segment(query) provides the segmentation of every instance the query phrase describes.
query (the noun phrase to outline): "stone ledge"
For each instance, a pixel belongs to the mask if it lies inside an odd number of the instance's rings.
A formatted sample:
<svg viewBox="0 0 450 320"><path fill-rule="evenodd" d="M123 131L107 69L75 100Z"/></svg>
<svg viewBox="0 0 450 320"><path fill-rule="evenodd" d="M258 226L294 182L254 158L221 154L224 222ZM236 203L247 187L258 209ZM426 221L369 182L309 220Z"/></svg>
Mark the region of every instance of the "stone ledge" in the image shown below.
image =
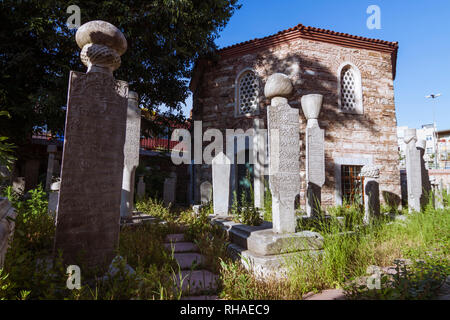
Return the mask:
<svg viewBox="0 0 450 320"><path fill-rule="evenodd" d="M267 280L268 278L279 279L287 279L288 275L288 265L290 260L296 258L297 253L289 253L274 255L260 255L244 249L235 244L230 244L228 247L228 251L234 260L240 260L245 268L253 273L256 277ZM323 250L310 250L311 253L318 256L322 254Z"/></svg>

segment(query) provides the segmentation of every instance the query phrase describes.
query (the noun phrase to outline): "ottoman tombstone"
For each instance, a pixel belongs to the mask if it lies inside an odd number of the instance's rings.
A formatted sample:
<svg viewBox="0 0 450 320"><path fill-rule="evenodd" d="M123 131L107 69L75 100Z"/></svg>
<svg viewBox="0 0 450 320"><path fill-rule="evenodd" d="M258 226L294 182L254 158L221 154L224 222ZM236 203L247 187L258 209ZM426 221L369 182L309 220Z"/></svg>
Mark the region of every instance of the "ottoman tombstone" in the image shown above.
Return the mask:
<svg viewBox="0 0 450 320"><path fill-rule="evenodd" d="M113 73L120 65L120 56L127 50L127 42L120 30L105 21L91 21L81 26L76 33L76 41L81 50L81 60L88 68L87 73L74 72L70 73L60 191L56 221L55 253L61 249L66 264L80 264L88 266L106 267L114 257L119 235L120 221L120 209L124 155L124 147L126 126L128 97L128 83L114 79Z"/></svg>

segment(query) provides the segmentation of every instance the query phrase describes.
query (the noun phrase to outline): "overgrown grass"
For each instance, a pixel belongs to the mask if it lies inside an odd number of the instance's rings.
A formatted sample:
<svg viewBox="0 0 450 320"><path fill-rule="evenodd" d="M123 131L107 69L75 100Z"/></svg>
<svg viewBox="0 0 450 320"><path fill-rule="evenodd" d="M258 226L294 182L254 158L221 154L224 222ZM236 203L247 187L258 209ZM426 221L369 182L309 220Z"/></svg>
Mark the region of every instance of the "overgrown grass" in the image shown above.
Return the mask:
<svg viewBox="0 0 450 320"><path fill-rule="evenodd" d="M385 299L433 298L443 280L450 274L449 265L450 209L436 210L428 206L422 213L407 214L407 221L390 222L385 219L380 219L367 226L361 226L363 212L356 206L333 208L327 212L344 218L344 222L333 219L318 219L314 225L303 225L304 229L314 229L322 234L324 238L323 252L319 253L310 251L297 253L285 259L290 281L281 281L274 279L262 281L233 262L224 262L222 266L222 274L224 286L223 297L237 299L245 299L250 296L254 299L300 299L304 294L332 288L347 288L349 297ZM372 265L383 267L392 266L397 259L411 259L415 261L428 261L426 265L412 268L402 276L390 281L385 280L383 290L366 292L349 288L349 283L365 275L368 267ZM251 293L240 290L239 288L247 288ZM241 283L238 288L232 285L236 282Z"/></svg>

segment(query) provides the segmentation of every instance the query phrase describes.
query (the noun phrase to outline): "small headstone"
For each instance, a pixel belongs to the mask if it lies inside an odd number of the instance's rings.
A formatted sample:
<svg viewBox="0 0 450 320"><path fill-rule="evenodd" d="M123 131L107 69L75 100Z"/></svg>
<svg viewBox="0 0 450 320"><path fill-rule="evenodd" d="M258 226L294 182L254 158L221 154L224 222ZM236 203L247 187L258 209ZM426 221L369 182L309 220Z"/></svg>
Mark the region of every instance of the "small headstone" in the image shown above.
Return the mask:
<svg viewBox="0 0 450 320"><path fill-rule="evenodd" d="M380 216L380 199L379 184L377 180L379 177L380 166L373 166L365 165L361 171L360 176L364 177L364 206L365 212L363 221L367 224L372 220Z"/></svg>
<svg viewBox="0 0 450 320"><path fill-rule="evenodd" d="M176 200L176 187L177 177L175 172L171 172L168 178L165 179L164 183L163 198L164 204L165 206L174 205Z"/></svg>
<svg viewBox="0 0 450 320"><path fill-rule="evenodd" d="M201 202L202 204L207 203L212 200L212 185L209 181L205 181L200 184L200 190Z"/></svg>
<svg viewBox="0 0 450 320"><path fill-rule="evenodd" d="M269 77L265 86L265 96L272 101L267 110L267 116L269 140L269 180L272 197L272 211L273 233L295 233L296 221L294 205L295 197L300 191L300 165L299 161L300 151L299 128L299 113L298 109L291 108L288 103L287 97L292 93L293 89L291 82L287 76L283 74L277 73Z"/></svg>
<svg viewBox="0 0 450 320"><path fill-rule="evenodd" d="M324 130L319 127L318 120L323 100L323 96L318 94L310 94L302 97L301 102L303 112L307 120L306 137L306 168L307 190L306 212L308 217L316 216L320 214L321 210L321 189L325 181L325 160L324 145L325 135Z"/></svg>
<svg viewBox="0 0 450 320"><path fill-rule="evenodd" d="M120 65L120 56L126 51L127 41L119 29L105 21L91 21L81 26L76 33L77 44L81 49L81 60L88 68L87 73L75 72L70 73L60 192L56 221L55 254L62 250L64 262L68 264L81 264L91 267L103 268L108 266L114 258L119 239L120 221L120 206L124 158L123 151L125 139L128 97L128 83L114 79L113 73Z"/></svg>
<svg viewBox="0 0 450 320"><path fill-rule="evenodd" d="M124 150L124 162L121 201L120 213L122 218L129 218L132 216L134 201L135 171L139 163L140 132L141 112L138 106L138 94L130 90L128 101L126 130Z"/></svg>
<svg viewBox="0 0 450 320"><path fill-rule="evenodd" d="M141 200L145 197L146 187L144 180L144 176L139 176L139 178L137 186L137 197L140 201Z"/></svg>
<svg viewBox="0 0 450 320"><path fill-rule="evenodd" d="M231 160L221 151L212 161L213 200L214 214L224 216L228 215L229 210L230 196L230 182Z"/></svg>

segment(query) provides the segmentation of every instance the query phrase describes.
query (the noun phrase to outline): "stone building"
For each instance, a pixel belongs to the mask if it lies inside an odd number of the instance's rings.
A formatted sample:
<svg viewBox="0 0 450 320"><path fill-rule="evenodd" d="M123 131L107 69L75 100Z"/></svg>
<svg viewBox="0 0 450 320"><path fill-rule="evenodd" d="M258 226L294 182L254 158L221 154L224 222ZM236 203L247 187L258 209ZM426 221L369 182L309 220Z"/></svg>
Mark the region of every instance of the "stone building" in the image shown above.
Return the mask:
<svg viewBox="0 0 450 320"><path fill-rule="evenodd" d="M319 126L325 130L325 153L326 181L322 191L322 202L325 206L342 204L344 199L363 201L357 196L362 194L358 175L363 165L381 165L380 184L380 197L400 198L400 181L393 82L395 78L398 43L366 38L300 25L264 38L251 40L224 48L217 52L217 58L197 60L189 88L193 93L193 108L192 117L194 121L202 121L203 132L210 128L220 129L225 138L225 129L248 129L253 127L255 119L261 119L267 129L266 115L270 101L264 97L264 86L267 78L272 74L278 72L288 75L294 86L294 94L288 100L292 107L301 109L300 99L303 95L315 93L325 96L319 119ZM211 165L194 165L192 181L193 202L199 203L199 186L204 181L211 181ZM301 110L299 121L301 144L300 148L301 176L300 204L305 204L305 137L306 120ZM236 164L231 179L234 190L239 191L239 187L246 178L245 171Z"/></svg>

